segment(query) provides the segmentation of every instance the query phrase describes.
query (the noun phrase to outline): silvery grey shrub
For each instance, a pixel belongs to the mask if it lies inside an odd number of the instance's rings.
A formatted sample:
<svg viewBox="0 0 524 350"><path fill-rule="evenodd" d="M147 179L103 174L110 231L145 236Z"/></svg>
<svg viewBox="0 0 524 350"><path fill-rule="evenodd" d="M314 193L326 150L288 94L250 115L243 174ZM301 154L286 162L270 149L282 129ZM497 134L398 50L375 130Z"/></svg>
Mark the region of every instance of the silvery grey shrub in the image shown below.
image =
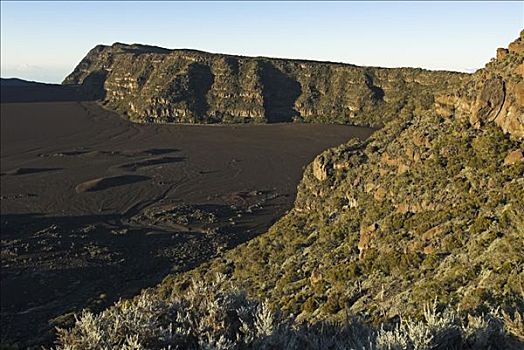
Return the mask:
<svg viewBox="0 0 524 350"><path fill-rule="evenodd" d="M200 349L204 350L281 349L314 349L397 350L412 349L416 350L445 349L518 349L524 339L524 330L521 313L517 312L512 316L495 310L486 315L461 317L454 311L438 312L435 303L426 307L423 320L402 319L394 326L374 328L355 317L350 317L342 324L324 322L313 324L300 323L291 318L285 318L277 311L272 310L266 303L249 299L244 292L224 287L224 278L220 276L212 283L194 281L183 295L176 295L164 300L145 290L136 299L120 301L110 308L98 314L85 311L77 315L74 327L70 329L57 329L57 350L89 349L120 349L124 350L153 349Z"/></svg>

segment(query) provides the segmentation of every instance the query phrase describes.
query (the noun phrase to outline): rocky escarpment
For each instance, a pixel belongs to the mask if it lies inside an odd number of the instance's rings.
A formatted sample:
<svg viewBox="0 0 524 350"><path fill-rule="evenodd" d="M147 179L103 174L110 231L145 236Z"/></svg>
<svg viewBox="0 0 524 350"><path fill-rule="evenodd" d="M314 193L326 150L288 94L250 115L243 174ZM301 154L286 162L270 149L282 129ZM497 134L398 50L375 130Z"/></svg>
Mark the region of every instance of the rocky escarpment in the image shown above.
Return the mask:
<svg viewBox="0 0 524 350"><path fill-rule="evenodd" d="M236 56L215 54L191 50L172 50L140 45L116 44L110 46L98 46L91 50L70 75L64 80L64 84L84 84L98 91L102 89L105 93L104 103L110 108L127 115L131 120L139 122L187 122L191 123L272 122L300 121L309 122L345 123L361 125L379 126L401 114L433 107L435 96L451 91L468 78L467 74L409 68L387 69L335 63Z"/></svg>
<svg viewBox="0 0 524 350"><path fill-rule="evenodd" d="M436 97L437 113L442 116L446 117L454 115L460 118L467 118L476 129L492 122L501 127L504 132L510 134L516 138L524 138L524 64L522 58L524 54L524 44L523 31L518 39L513 42L507 48L498 48L497 56L482 69L475 73L464 88L454 93Z"/></svg>
<svg viewBox="0 0 524 350"><path fill-rule="evenodd" d="M273 226L268 232L193 273L195 279L209 279L216 272L227 274L229 280L246 289L254 296L268 300L288 313L311 322L326 319L344 319L348 313L362 314L372 320L391 320L408 315L420 316L427 300L435 300L442 306L475 313L499 307L508 310L523 310L522 292L524 284L524 246L522 242L524 227L524 164L522 134L522 95L518 92L524 80L521 72L524 56L521 49L523 35L505 52L476 73L456 92L440 97L433 110L420 111L394 119L364 142L352 141L322 153L306 169L293 210ZM169 290L188 277L182 276L165 282L162 288Z"/></svg>

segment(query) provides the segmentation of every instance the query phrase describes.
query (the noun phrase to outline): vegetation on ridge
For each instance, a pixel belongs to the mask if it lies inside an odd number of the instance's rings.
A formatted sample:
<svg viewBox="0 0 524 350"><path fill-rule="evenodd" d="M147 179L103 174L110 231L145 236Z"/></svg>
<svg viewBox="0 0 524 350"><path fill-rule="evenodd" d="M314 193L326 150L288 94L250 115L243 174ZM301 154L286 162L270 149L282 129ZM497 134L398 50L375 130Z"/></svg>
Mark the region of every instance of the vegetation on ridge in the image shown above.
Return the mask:
<svg viewBox="0 0 524 350"><path fill-rule="evenodd" d="M500 306L510 309L524 309L524 220L524 166L519 128L524 109L524 104L514 96L507 96L502 107L490 104L496 111L507 110L506 115L491 116L486 109L480 109L486 116L479 127L472 124L473 112L457 115L428 112L400 116L363 142L352 141L319 155L306 169L293 210L272 227L269 232L226 254L223 258L195 271L196 278L210 278L215 271L223 273L255 297L266 298L285 312L310 320L340 319L349 311L362 314L375 321L393 319L401 315L420 316L425 301L435 299L441 304L479 312ZM486 100L484 78L494 74L510 89L512 84L522 84L522 76L518 74L524 63L523 51L513 51L477 74L476 81L457 94L472 100L473 107L467 107L467 101L457 102L464 110L474 110ZM496 123L505 118L514 134L504 132ZM168 289L184 277L178 277L163 284Z"/></svg>
<svg viewBox="0 0 524 350"><path fill-rule="evenodd" d="M86 311L76 319L76 327L71 330L59 330L59 349L124 349L128 350L149 349L298 349L335 349L392 350L450 348L471 349L488 348L511 349L515 344L510 334L517 327L522 327L521 313L511 315L494 311L482 316L470 316L464 320L452 311L439 312L434 305L428 304L424 309L424 316L422 320L405 319L396 326L373 328L354 317L348 317L344 323L319 323L311 325L284 318L280 313L272 311L267 304L251 300L240 291L224 289L224 276L218 276L217 280L210 283L194 282L183 295L172 295L166 299L159 299L153 294L144 291L131 305L128 301L119 302L116 306L97 315Z"/></svg>

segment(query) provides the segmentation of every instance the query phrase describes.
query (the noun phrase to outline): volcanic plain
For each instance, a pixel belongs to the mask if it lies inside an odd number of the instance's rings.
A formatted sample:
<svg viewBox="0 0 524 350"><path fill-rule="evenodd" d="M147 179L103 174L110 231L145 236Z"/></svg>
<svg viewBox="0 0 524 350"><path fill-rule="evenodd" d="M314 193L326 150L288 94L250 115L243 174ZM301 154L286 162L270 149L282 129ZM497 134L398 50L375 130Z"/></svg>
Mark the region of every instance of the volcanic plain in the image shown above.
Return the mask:
<svg viewBox="0 0 524 350"><path fill-rule="evenodd" d="M53 101L37 98L47 87L32 93L36 98L15 98L1 103L1 313L2 343L25 347L52 343L54 327L72 325L74 313L86 308L95 311L101 310L120 298L129 297L146 287L153 286L168 274L188 270L263 232L292 207L303 169L319 152L355 137L365 139L372 133L373 129L338 125L292 124L179 125L134 124L90 101L75 101L76 96Z"/></svg>

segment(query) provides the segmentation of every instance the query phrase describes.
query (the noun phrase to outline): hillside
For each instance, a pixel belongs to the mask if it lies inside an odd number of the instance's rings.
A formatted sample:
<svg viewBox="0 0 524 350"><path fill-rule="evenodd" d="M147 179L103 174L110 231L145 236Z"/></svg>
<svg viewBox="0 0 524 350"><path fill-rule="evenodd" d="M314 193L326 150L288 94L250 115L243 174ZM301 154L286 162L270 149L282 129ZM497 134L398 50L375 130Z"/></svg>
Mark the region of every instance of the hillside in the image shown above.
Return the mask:
<svg viewBox="0 0 524 350"><path fill-rule="evenodd" d="M403 116L391 122L362 143L353 141L322 153L306 169L293 210L271 228L268 233L239 248L202 270L225 273L256 296L268 298L288 312L308 318L343 317L347 308L353 312L363 312L375 319L388 319L400 315L421 313L422 304L435 298L442 304L459 306L461 310L487 309L489 304L523 308L524 258L524 176L523 147L524 107L523 92L524 47L522 35L509 48L473 76L472 80L453 95L441 97L434 111Z"/></svg>
<svg viewBox="0 0 524 350"><path fill-rule="evenodd" d="M91 50L70 75L64 80L63 84L83 84L96 95L105 95L104 102L107 107L128 116L132 121L162 123L180 122L185 123L232 123L243 122L266 123L293 121L379 126L400 114L430 108L433 104L435 95L455 89L469 75L460 73L409 68L392 69L354 66L349 64L213 54L194 50L171 50L150 46L118 44L110 46L98 46Z"/></svg>
<svg viewBox="0 0 524 350"><path fill-rule="evenodd" d="M125 301L100 315L84 314L71 331L61 333L61 344L85 344L93 334L107 334L112 344L131 344L133 340L149 348L161 344L191 344L196 348L343 348L376 349L521 348L524 337L524 327L520 313L524 308L524 160L523 153L524 99L524 32L506 49L499 49L497 57L476 73L460 89L438 96L432 109L403 111L365 141L351 141L322 153L306 168L293 209L264 234L185 274L167 277L162 284L131 301ZM275 325L277 317L267 310L280 309L287 320L310 327ZM356 315L367 324L383 324L372 331L354 322L352 315ZM142 315L138 326L120 326L125 319ZM453 314L428 311L426 306L432 302L437 310L452 310ZM266 301L260 306L237 291L244 289L251 300ZM333 322L343 321L341 328L333 329ZM237 290L232 296L219 290ZM167 333L166 324L176 330ZM493 317L501 312L505 319Z"/></svg>

